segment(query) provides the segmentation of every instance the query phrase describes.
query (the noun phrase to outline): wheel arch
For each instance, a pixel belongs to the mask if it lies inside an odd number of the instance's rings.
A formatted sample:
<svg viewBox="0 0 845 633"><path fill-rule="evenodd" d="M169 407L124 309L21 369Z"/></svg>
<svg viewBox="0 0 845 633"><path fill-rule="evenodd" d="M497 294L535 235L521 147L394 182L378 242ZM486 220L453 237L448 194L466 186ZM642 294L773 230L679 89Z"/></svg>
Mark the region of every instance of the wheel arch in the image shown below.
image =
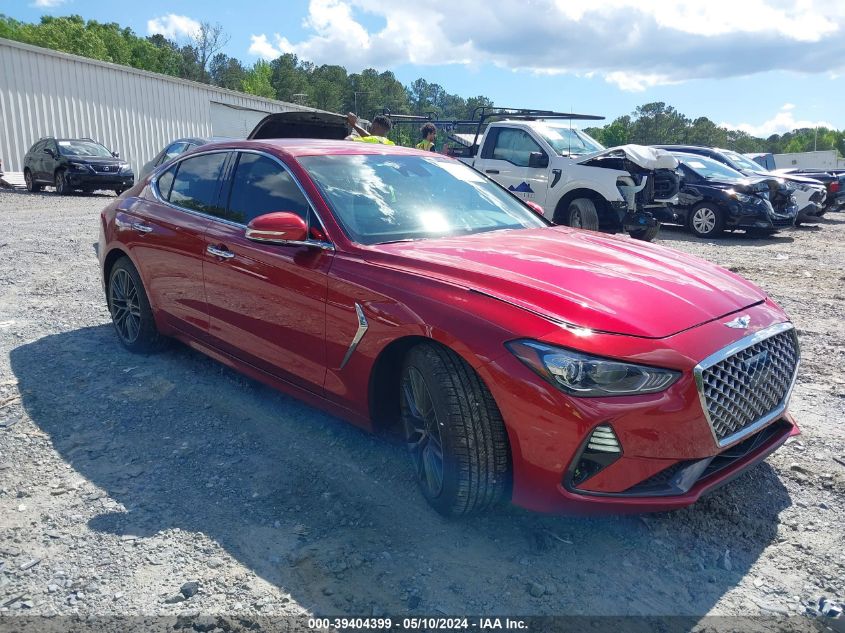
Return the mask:
<svg viewBox="0 0 845 633"><path fill-rule="evenodd" d="M566 192L558 201L555 207L552 221L556 224L565 224L565 214L568 209L571 202L578 198L584 198L589 199L594 202L599 218L599 222L602 227L615 222L616 218L610 218L611 210L610 205L607 199L598 191L584 187L580 187Z"/></svg>
<svg viewBox="0 0 845 633"><path fill-rule="evenodd" d="M108 288L111 271L115 264L120 258L125 257L132 261L132 259L128 252L119 247L113 247L106 255L103 261L102 270L104 288L108 294ZM132 262L134 266L136 264Z"/></svg>

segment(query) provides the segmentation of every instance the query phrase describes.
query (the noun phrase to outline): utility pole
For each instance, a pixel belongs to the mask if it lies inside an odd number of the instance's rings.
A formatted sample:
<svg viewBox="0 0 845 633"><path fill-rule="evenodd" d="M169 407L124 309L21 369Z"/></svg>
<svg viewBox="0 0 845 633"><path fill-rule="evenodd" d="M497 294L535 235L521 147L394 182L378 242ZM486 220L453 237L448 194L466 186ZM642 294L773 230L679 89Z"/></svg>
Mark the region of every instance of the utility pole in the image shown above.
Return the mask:
<svg viewBox="0 0 845 633"><path fill-rule="evenodd" d="M356 116L358 113L358 96L359 94L363 95L368 94L368 91L354 91L354 109Z"/></svg>

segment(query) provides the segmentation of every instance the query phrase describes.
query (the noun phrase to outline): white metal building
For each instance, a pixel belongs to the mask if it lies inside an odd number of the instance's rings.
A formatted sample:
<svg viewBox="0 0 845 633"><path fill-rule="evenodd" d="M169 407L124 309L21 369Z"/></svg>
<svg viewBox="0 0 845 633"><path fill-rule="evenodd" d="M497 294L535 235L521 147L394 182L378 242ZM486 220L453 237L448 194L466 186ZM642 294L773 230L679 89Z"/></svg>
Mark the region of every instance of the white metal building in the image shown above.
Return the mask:
<svg viewBox="0 0 845 633"><path fill-rule="evenodd" d="M808 152L794 153L774 154L775 165L777 169L800 168L823 169L840 169L845 168L845 159L839 157L838 150L823 150Z"/></svg>
<svg viewBox="0 0 845 633"><path fill-rule="evenodd" d="M135 173L172 139L188 136L224 136L244 138L259 120L269 113L305 109L298 105L254 96L168 76L45 49L0 38L0 154L5 171L21 171L24 154L35 141L44 136L69 137L89 137L116 151L133 166Z"/></svg>

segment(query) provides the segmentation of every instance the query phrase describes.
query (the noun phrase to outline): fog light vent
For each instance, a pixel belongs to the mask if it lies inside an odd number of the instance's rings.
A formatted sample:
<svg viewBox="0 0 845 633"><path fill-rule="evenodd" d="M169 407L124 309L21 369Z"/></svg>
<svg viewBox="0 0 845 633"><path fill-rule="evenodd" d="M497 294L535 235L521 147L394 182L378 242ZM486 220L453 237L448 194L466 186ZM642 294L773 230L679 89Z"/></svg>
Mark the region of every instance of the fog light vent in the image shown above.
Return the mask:
<svg viewBox="0 0 845 633"><path fill-rule="evenodd" d="M591 433L584 449L575 459L568 472L570 486L576 487L619 459L622 454L622 449L619 441L612 427L608 424L603 424L596 427Z"/></svg>
<svg viewBox="0 0 845 633"><path fill-rule="evenodd" d="M590 450L609 453L621 453L621 449L617 438L612 428L608 425L599 425L591 434L587 447Z"/></svg>

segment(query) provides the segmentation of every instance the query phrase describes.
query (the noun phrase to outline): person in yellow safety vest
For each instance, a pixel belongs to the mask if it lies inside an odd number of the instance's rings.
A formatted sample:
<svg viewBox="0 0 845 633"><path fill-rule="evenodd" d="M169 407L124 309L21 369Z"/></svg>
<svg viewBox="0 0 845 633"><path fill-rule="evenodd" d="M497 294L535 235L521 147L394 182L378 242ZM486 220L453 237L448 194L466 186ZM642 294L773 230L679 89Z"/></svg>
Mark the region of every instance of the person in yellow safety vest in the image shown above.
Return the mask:
<svg viewBox="0 0 845 633"><path fill-rule="evenodd" d="M347 121L349 125L358 135L349 137L347 139L361 142L385 144L386 145L395 145L395 143L386 137L392 127L392 123L388 117L384 115L378 115L373 118L369 131L358 125L358 117L353 113L347 113Z"/></svg>
<svg viewBox="0 0 845 633"><path fill-rule="evenodd" d="M422 126L420 131L423 140L415 146L418 149L425 151L435 151L435 144L437 129L433 123L427 123Z"/></svg>

